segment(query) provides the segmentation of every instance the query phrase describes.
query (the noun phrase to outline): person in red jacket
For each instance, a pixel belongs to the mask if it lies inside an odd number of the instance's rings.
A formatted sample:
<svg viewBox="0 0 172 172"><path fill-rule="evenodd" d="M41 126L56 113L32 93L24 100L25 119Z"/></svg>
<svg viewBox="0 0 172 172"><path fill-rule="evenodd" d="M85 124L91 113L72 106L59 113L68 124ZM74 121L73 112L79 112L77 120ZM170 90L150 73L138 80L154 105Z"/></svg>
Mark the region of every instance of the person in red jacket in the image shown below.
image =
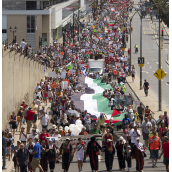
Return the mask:
<svg viewBox="0 0 172 172"><path fill-rule="evenodd" d="M164 156L164 161L163 161L166 166L166 171L169 172L169 142L168 137L165 137L164 139L165 143L164 141L162 148L163 149L161 155L160 153L159 160L163 154Z"/></svg>
<svg viewBox="0 0 172 172"><path fill-rule="evenodd" d="M29 107L27 113L27 133L30 134L30 129L32 124L33 118L33 114L34 114L36 113L32 111L31 108L32 107Z"/></svg>

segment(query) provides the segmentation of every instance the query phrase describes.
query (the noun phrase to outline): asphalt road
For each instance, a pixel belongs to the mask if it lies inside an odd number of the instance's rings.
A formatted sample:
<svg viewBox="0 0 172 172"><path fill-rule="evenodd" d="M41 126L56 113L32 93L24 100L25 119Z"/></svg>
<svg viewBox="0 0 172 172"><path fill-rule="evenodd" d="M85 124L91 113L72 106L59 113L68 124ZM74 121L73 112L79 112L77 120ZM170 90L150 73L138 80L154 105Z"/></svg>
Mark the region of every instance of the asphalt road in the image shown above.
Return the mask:
<svg viewBox="0 0 172 172"><path fill-rule="evenodd" d="M158 98L158 93L159 93L158 89L158 85L159 81L153 74L159 69L159 58L158 47L155 39L153 35L153 29L151 28L150 21L150 17L146 16L146 17L142 19L142 55L145 59L145 64L142 70L142 76L143 82L146 78L149 83L150 87L149 87L151 92ZM168 109L169 107L169 65L165 62L167 59L167 54L169 54L168 36L167 35L165 31L164 32L164 42L163 49L161 49L161 63L162 69L166 74L166 75L162 80L162 102ZM136 69L136 74L140 79L140 67L138 67L138 57L140 57L140 18L138 14L137 13L134 15L132 25L133 29L132 36L132 63L135 65ZM138 47L139 51L136 55L135 52L134 48L135 44L137 44L139 48ZM139 2L139 0L135 0L134 2L135 4ZM136 13L135 12L133 9L132 14ZM156 21L156 26L158 27L158 23ZM153 20L157 21L154 16Z"/></svg>

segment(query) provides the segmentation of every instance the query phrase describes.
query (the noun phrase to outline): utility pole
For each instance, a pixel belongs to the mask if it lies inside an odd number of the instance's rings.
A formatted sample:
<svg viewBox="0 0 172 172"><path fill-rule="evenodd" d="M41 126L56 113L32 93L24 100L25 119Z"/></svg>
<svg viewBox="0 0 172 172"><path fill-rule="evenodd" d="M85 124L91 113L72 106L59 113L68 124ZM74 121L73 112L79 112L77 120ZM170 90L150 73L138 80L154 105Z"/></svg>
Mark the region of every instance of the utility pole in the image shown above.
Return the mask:
<svg viewBox="0 0 172 172"><path fill-rule="evenodd" d="M140 24L140 57L142 57L142 16L141 14L140 19L141 23ZM142 67L140 67L140 89L142 89Z"/></svg>
<svg viewBox="0 0 172 172"><path fill-rule="evenodd" d="M130 70L131 72L132 62L132 54L131 56L132 52L131 54L132 46L132 17L131 15L130 22Z"/></svg>
<svg viewBox="0 0 172 172"><path fill-rule="evenodd" d="M73 45L74 47L74 7L73 9ZM72 55L73 53L73 47L72 48Z"/></svg>
<svg viewBox="0 0 172 172"><path fill-rule="evenodd" d="M160 20L161 20L160 16L161 18L161 10L159 10L159 65L159 69L161 69L161 21ZM159 80L159 111L162 111L162 86L161 88L162 84L161 86L161 80Z"/></svg>
<svg viewBox="0 0 172 172"><path fill-rule="evenodd" d="M79 40L79 29L80 23L79 16L80 12L78 7L78 42Z"/></svg>

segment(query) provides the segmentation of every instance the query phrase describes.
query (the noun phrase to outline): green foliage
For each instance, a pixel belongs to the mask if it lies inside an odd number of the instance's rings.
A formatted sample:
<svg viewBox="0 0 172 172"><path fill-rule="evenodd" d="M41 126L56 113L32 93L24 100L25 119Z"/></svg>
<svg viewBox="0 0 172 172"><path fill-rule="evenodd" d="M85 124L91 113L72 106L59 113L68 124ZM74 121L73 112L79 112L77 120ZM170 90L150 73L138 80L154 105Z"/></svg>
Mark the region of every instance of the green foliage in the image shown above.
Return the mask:
<svg viewBox="0 0 172 172"><path fill-rule="evenodd" d="M152 1L154 5L153 4L154 9L158 9L157 8L161 11L161 18L164 23L169 27L169 6L168 1L166 0L150 0ZM166 5L165 3L167 1Z"/></svg>

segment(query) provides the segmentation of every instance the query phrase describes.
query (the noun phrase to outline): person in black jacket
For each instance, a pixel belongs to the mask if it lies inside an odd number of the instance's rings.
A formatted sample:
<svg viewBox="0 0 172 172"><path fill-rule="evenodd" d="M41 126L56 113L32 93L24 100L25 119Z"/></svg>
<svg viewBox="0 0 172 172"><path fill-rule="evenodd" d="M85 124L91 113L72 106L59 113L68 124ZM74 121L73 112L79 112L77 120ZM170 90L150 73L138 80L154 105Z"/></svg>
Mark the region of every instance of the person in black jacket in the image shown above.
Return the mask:
<svg viewBox="0 0 172 172"><path fill-rule="evenodd" d="M55 167L55 163L57 159L57 152L56 148L51 139L49 140L49 144L46 146L47 158L49 162L49 164L50 172L53 172Z"/></svg>
<svg viewBox="0 0 172 172"><path fill-rule="evenodd" d="M21 166L20 167L20 172L27 172L27 168L29 156L29 151L25 148L23 143L20 144L20 149L18 150L16 158L17 162L17 165Z"/></svg>
<svg viewBox="0 0 172 172"><path fill-rule="evenodd" d="M88 141L87 150L87 154L89 154L91 168L92 170L92 172L95 170L95 172L99 171L98 170L98 154L99 150L100 150L102 149L100 145L96 142L96 137L91 137L91 141L89 143Z"/></svg>
<svg viewBox="0 0 172 172"><path fill-rule="evenodd" d="M125 145L124 140L122 136L121 136L116 143L115 149L116 147L117 151L117 154L119 165L120 170L124 170L123 169L125 170L125 166L126 168L125 163L125 158L124 151L126 148L126 143Z"/></svg>

